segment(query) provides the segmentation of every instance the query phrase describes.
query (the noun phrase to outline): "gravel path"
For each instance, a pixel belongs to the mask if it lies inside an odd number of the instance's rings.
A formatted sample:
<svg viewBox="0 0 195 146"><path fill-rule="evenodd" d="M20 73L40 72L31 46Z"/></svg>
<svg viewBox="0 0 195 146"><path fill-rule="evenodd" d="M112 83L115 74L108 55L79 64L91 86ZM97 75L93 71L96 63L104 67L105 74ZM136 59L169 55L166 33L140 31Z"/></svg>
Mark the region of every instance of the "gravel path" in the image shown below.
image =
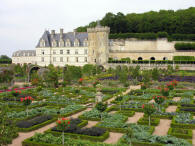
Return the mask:
<svg viewBox="0 0 195 146"><path fill-rule="evenodd" d="M88 121L88 125L87 125L84 127L82 128L90 128L95 126L98 122L99 121Z"/></svg>
<svg viewBox="0 0 195 146"><path fill-rule="evenodd" d="M53 123L52 123L41 128L30 132L25 133L21 132L20 132L18 137L11 142L13 143L8 146L22 146L22 141L23 141L28 138L32 137L35 133L42 133L47 130L57 125L56 124L55 122ZM83 113L83 112L91 110L91 108L87 108L86 110L82 111L71 116L68 118L79 118L77 117Z"/></svg>
<svg viewBox="0 0 195 146"><path fill-rule="evenodd" d="M167 135L167 133L169 129L171 124L171 120L165 119L160 119L160 121L159 125L155 127L155 131L154 129L153 135L163 136Z"/></svg>
<svg viewBox="0 0 195 146"><path fill-rule="evenodd" d="M117 141L124 135L122 133L118 133L110 132L109 135L110 135L109 138L108 138L103 142L109 144L113 144L117 143Z"/></svg>
<svg viewBox="0 0 195 146"><path fill-rule="evenodd" d="M144 113L136 112L135 112L134 116L128 118L127 123L137 123L139 119L143 117Z"/></svg>
<svg viewBox="0 0 195 146"><path fill-rule="evenodd" d="M176 112L177 106L168 106L168 109L167 107L166 112Z"/></svg>
<svg viewBox="0 0 195 146"><path fill-rule="evenodd" d="M172 100L176 102L180 101L181 99L181 97L174 97Z"/></svg>

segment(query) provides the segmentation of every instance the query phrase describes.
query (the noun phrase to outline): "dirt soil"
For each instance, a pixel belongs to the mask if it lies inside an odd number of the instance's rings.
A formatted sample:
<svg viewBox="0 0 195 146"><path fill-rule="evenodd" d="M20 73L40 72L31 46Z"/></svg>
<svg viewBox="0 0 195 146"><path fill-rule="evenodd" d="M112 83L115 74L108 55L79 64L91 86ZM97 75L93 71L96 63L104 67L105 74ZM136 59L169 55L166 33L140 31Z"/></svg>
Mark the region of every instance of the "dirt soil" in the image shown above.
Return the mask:
<svg viewBox="0 0 195 146"><path fill-rule="evenodd" d="M104 141L104 143L110 144L114 144L118 142L117 141L124 135L122 133L118 133L110 132L109 135L110 135L109 138Z"/></svg>
<svg viewBox="0 0 195 146"><path fill-rule="evenodd" d="M154 131L153 135L163 136L167 135L167 133L169 129L171 124L171 120L165 119L160 119L160 122L158 126L156 126Z"/></svg>
<svg viewBox="0 0 195 146"><path fill-rule="evenodd" d="M168 106L168 109L167 107L166 112L176 112L177 106Z"/></svg>
<svg viewBox="0 0 195 146"><path fill-rule="evenodd" d="M139 119L143 117L144 113L136 112L134 116L128 118L127 123L137 123Z"/></svg>

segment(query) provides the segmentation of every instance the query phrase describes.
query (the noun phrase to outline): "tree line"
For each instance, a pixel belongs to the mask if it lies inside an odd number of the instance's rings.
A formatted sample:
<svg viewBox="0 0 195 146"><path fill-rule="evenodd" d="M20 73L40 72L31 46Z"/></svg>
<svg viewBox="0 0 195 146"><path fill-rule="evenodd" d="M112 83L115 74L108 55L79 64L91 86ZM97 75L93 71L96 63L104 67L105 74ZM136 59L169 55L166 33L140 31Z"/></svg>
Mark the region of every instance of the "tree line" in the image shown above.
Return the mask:
<svg viewBox="0 0 195 146"><path fill-rule="evenodd" d="M103 26L109 26L111 34L126 33L151 33L166 32L169 34L195 34L195 7L191 7L187 9L176 10L178 11L168 10L160 10L159 12L153 11L138 14L134 13L124 14L120 12L116 14L114 14L110 12L105 15L101 21L100 19L100 24ZM89 25L78 27L77 30L79 32L86 32L88 27L94 27L97 25L97 21L93 21L95 22L91 22Z"/></svg>

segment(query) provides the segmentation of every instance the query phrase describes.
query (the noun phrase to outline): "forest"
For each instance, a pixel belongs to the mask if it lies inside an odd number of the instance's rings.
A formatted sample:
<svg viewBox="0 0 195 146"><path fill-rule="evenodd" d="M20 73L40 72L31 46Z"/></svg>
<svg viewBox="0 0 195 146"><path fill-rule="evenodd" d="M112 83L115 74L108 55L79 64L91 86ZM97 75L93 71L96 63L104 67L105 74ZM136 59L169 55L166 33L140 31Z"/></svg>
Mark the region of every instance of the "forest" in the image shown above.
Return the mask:
<svg viewBox="0 0 195 146"><path fill-rule="evenodd" d="M112 34L127 33L152 33L165 32L169 34L169 35L174 34L195 34L195 7L191 7L187 9L176 10L178 11L170 10L160 10L159 12L153 11L138 14L134 13L124 14L120 12L119 11L116 15L110 12L105 15L100 21L101 26L109 26L110 28L110 33ZM94 27L97 25L97 21L94 21L85 26L78 27L77 30L79 32L86 32L88 27Z"/></svg>

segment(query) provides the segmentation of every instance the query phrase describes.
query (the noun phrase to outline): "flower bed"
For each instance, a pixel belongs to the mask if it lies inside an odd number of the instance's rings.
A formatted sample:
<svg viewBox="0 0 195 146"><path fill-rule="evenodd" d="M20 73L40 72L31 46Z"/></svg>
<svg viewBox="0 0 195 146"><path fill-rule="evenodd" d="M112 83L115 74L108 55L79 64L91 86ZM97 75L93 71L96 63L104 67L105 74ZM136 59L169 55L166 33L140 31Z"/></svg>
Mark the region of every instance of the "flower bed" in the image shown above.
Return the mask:
<svg viewBox="0 0 195 146"><path fill-rule="evenodd" d="M105 129L97 127L87 128L80 129L85 125L81 123L83 123L83 122L87 124L85 119L85 121L83 121L79 120L81 119L72 119L70 122L70 123L69 127L66 128L64 132L65 135L76 138L79 137L85 139L89 139L93 141L103 141L107 138L109 137L109 133ZM62 132L61 130L57 129L57 127L53 127L53 128L46 131L46 133L50 133L56 136L60 136Z"/></svg>
<svg viewBox="0 0 195 146"><path fill-rule="evenodd" d="M101 112L94 108L95 109L93 109L90 111L84 112L81 116L80 114L79 118L87 120L95 121L99 121L101 118ZM102 115L102 117L103 119L110 116L107 112L103 112Z"/></svg>
<svg viewBox="0 0 195 146"><path fill-rule="evenodd" d="M26 132L38 129L39 128L51 123L55 121L57 119L52 117L53 116L39 116L37 117L36 117L32 119L20 121L16 123L16 126L19 127L19 129L18 127L19 131Z"/></svg>
<svg viewBox="0 0 195 146"><path fill-rule="evenodd" d="M192 130L190 129L181 129L182 127L178 128L169 128L168 135L170 135L174 136L178 138L188 139L192 139Z"/></svg>
<svg viewBox="0 0 195 146"><path fill-rule="evenodd" d="M141 125L148 125L149 123L148 117L142 117L142 119L141 117L137 123ZM159 124L160 120L161 119L157 118L152 117L151 120L151 125L153 126L157 126Z"/></svg>
<svg viewBox="0 0 195 146"><path fill-rule="evenodd" d="M118 132L123 132L127 131L123 128L127 127L126 123L125 122L127 121L128 117L121 114L113 114L112 116L107 118L103 119L103 121L102 121L95 126L100 127L108 129L109 131Z"/></svg>
<svg viewBox="0 0 195 146"><path fill-rule="evenodd" d="M22 144L22 146L62 146L62 137L60 136L58 137L51 134L44 134L46 133L42 134L38 133L36 134L32 137L23 141ZM97 142L95 143L90 141L78 139L73 139L67 136L65 138L65 145L69 146L70 145L74 145L74 146L78 145L95 146L111 146L111 145L103 143Z"/></svg>

